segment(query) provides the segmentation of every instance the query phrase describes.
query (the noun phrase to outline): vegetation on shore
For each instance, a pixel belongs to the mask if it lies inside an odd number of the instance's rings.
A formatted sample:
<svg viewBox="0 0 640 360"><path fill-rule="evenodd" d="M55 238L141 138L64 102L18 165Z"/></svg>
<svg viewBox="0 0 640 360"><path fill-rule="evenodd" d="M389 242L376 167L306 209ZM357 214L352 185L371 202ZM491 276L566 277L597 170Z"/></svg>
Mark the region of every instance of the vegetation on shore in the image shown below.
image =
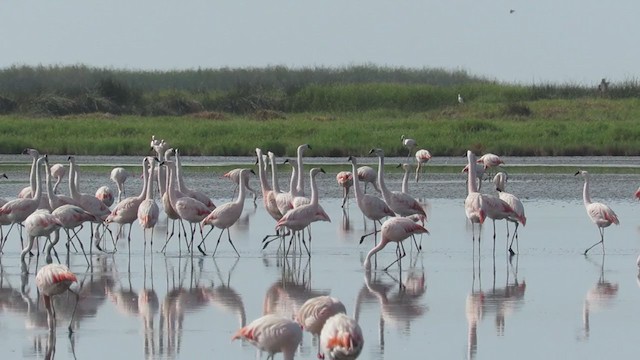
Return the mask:
<svg viewBox="0 0 640 360"><path fill-rule="evenodd" d="M281 156L294 156L297 144L312 143L311 156L332 156L365 155L371 147L382 147L388 156L403 156L408 152L400 143L401 134L416 139L420 148L427 148L435 156L457 156L469 148L479 153L487 152L516 156L596 155L640 155L640 124L636 120L640 114L640 86L634 82L611 85L605 93L594 87L571 85L511 85L470 76L462 71L395 69L363 66L340 69L289 69L285 68L196 70L168 72L150 72L98 69L76 66L72 67L14 67L0 71L0 115L0 153L18 153L25 147L35 147L50 154L130 155L147 154L151 134L164 139L187 155L253 155L257 146ZM462 105L457 100L458 92L466 99Z"/></svg>

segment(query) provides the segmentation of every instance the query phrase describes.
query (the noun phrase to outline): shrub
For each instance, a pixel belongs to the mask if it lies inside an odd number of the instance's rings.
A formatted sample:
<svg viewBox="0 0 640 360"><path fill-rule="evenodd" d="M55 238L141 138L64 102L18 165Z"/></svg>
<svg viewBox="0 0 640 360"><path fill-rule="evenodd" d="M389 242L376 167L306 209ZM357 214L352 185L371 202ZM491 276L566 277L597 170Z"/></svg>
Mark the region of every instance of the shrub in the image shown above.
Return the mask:
<svg viewBox="0 0 640 360"><path fill-rule="evenodd" d="M504 116L511 116L528 117L532 115L532 112L528 105L520 103L511 103L507 105L503 111Z"/></svg>

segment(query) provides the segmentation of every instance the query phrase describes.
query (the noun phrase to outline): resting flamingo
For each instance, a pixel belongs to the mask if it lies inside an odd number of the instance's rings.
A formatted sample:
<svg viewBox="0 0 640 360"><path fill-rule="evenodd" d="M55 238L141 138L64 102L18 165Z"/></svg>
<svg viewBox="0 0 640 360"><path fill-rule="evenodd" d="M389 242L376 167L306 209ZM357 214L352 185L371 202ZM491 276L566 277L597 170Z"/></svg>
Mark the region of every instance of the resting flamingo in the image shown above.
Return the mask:
<svg viewBox="0 0 640 360"><path fill-rule="evenodd" d="M240 256L230 237L230 227L237 222L241 215L243 210L248 179L245 173L252 173L254 170L242 169L240 173L240 177L241 181L239 187L239 191L238 198L234 201L223 204L219 206L203 219L200 224L202 228L207 225L211 225L213 231L213 227L217 227L221 229L213 254L215 256L220 240L224 232L226 231L228 235L228 240L239 258ZM201 246L207 236L204 236L201 242L198 246L199 251L204 254Z"/></svg>
<svg viewBox="0 0 640 360"><path fill-rule="evenodd" d="M322 329L320 336L320 345L324 353L328 355L329 360L348 359L356 359L363 349L364 341L362 330L356 321L352 318L343 313L339 313L329 318Z"/></svg>
<svg viewBox="0 0 640 360"><path fill-rule="evenodd" d="M377 185L377 171L369 166L360 166L357 170L357 174L360 181L364 182L364 192L366 195L367 189L367 184L371 183L375 190L379 192L380 191Z"/></svg>
<svg viewBox="0 0 640 360"><path fill-rule="evenodd" d="M419 174L420 174L424 164L426 164L432 157L431 153L427 150L425 149L421 149L417 151L416 152L415 157L417 162L417 166L415 176L415 181L418 182L419 180Z"/></svg>
<svg viewBox="0 0 640 360"><path fill-rule="evenodd" d="M346 309L344 305L341 301L334 297L324 295L308 299L300 308L297 313L295 319L300 325L305 330L312 334L313 337L319 337L327 320L338 313L346 313ZM318 358L322 358L323 354L320 349L320 341L318 341Z"/></svg>
<svg viewBox="0 0 640 360"><path fill-rule="evenodd" d="M582 175L584 179L583 196L583 200L587 213L591 220L595 223L599 230L601 239L596 243L584 251L585 256L588 252L588 251L597 245L602 243L603 254L605 250L604 245L604 229L612 224L619 224L618 218L615 212L608 206L599 202L592 202L590 195L590 190L589 186L590 174L584 170L580 170L574 174L577 175Z"/></svg>
<svg viewBox="0 0 640 360"><path fill-rule="evenodd" d="M56 316L52 297L63 293L68 290L76 296L76 302L71 316L71 320L68 329L71 334L73 332L72 325L80 296L70 288L72 283L77 282L77 278L75 274L69 270L67 266L60 264L49 264L44 266L38 271L35 279L38 290L42 294L47 314L48 327L50 332L54 332L56 327Z"/></svg>
<svg viewBox="0 0 640 360"><path fill-rule="evenodd" d="M53 192L57 194L57 190L59 185L66 174L66 169L64 165L59 163L58 163L51 166L49 174L54 178L57 180L53 186Z"/></svg>
<svg viewBox="0 0 640 360"><path fill-rule="evenodd" d="M232 340L241 339L246 340L259 349L268 353L268 358L272 359L276 353L282 352L284 360L293 360L296 351L302 339L302 330L296 322L280 316L269 314L261 317L253 321L248 325L242 328L233 336Z"/></svg>
<svg viewBox="0 0 640 360"><path fill-rule="evenodd" d="M360 188L359 180L358 176L353 178L354 184L354 191L357 204L363 214L374 223L374 231L370 233L362 235L360 240L360 244L363 242L364 238L370 235L374 235L378 233L377 226L378 224L382 225L381 220L388 216L392 217L396 215L389 207L385 201L373 195L368 194L364 194ZM357 159L351 155L348 159L352 165L352 171L355 171L357 164Z"/></svg>
<svg viewBox="0 0 640 360"><path fill-rule="evenodd" d="M507 179L506 173L498 172L493 179L496 189L499 193L498 195L500 199L507 203L514 211L516 216L507 217L507 233L508 231L508 223L512 221L515 225L515 231L509 246L509 251L511 255L516 254L512 249L513 240L518 238L518 227L521 222L524 227L526 224L526 219L524 206L520 199L511 193L506 192L505 188Z"/></svg>
<svg viewBox="0 0 640 360"><path fill-rule="evenodd" d="M153 196L154 190L153 186L154 182L154 178L155 162L153 158L148 158L149 167L147 181L145 188L146 191L145 198L139 205L137 211L137 218L139 223L143 230L144 244L144 249L146 249L146 235L147 229L151 229L150 245L150 249L153 250L153 238L154 228L157 223L159 216L159 208Z"/></svg>
<svg viewBox="0 0 640 360"><path fill-rule="evenodd" d="M118 204L122 199L122 198L126 196L125 185L126 180L130 177L129 173L125 168L121 167L116 167L112 169L110 175L110 179L116 184L118 192Z"/></svg>
<svg viewBox="0 0 640 360"><path fill-rule="evenodd" d="M369 153L378 156L379 160L378 177L378 185L382 193L384 199L387 204L394 212L400 216L408 216L416 214L420 214L426 218L427 214L417 200L411 196L411 195L396 191L392 192L386 186L384 180L384 151L381 149L372 149Z"/></svg>
<svg viewBox="0 0 640 360"><path fill-rule="evenodd" d="M385 247L390 242L395 242L399 244L398 248L396 250L397 259L384 269L385 271L391 266L402 259L406 254L402 245L402 241L415 234L429 233L427 229L410 219L403 217L393 217L388 219L382 224L381 231L382 238L380 242L369 251L363 265L366 270L370 270L371 268L370 258Z"/></svg>
<svg viewBox="0 0 640 360"><path fill-rule="evenodd" d="M343 199L341 207L345 207L344 206L348 198L350 188L353 186L353 173L346 171L340 171L336 176L336 180L338 184L343 190Z"/></svg>
<svg viewBox="0 0 640 360"><path fill-rule="evenodd" d="M409 150L407 157L407 161L408 160L413 150L417 145L417 143L415 139L405 137L405 135L403 135L402 134L401 139L403 146Z"/></svg>

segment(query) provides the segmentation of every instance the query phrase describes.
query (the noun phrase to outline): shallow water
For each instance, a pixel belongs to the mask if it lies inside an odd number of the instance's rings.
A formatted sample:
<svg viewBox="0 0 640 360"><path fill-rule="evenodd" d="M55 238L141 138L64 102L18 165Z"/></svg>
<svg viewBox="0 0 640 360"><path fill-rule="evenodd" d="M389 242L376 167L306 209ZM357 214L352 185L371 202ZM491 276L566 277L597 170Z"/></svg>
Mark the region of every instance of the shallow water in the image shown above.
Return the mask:
<svg viewBox="0 0 640 360"><path fill-rule="evenodd" d="M640 290L636 262L640 240L635 213L638 205L631 197L640 182L635 175L593 175L592 198L608 203L617 213L622 224L605 229L606 256L598 246L586 258L581 252L599 239L597 228L588 219L581 201L582 179L569 175L528 175L509 179L508 190L523 199L529 221L519 232L519 254L508 261L505 222L498 223L494 253L491 222L483 226L479 254L473 250L471 229L464 214L463 203L466 194L464 176L426 174L426 182L410 183L410 190L429 206L428 234L420 238L424 250L418 253L410 241L404 242L407 253L400 268L393 265L387 273L379 270L394 259L394 248L390 246L377 257L378 269L367 276L361 264L373 240L358 244L361 235L373 227L365 221L352 198L344 212L334 174L318 175L321 203L333 220L312 225L312 256L279 257L276 245L261 251L261 238L273 232L274 222L265 212L260 198L255 206L247 199L241 221L231 228L231 238L241 255L238 259L224 236L215 257L211 256L219 230L214 230L206 240L208 256L186 255L184 241L170 240L166 254L158 252L165 240L167 228L164 221L155 229L153 251L143 250L143 234L136 222L132 228L130 250L125 239L120 239L116 254L103 254L94 249L89 268L82 254L71 251L69 262L79 278L80 303L72 337L66 332L74 299L64 296L57 300L58 328L54 338L48 339L45 310L38 297L33 274L44 262L43 257L30 259L28 276L21 276L19 234L13 230L1 258L0 307L0 359L44 358L55 342L55 359L116 358L201 359L215 357L239 359L257 359L256 351L250 344L230 340L236 329L269 311L291 316L308 297L327 293L340 298L364 330L365 346L360 359L437 358L485 359L594 358L633 358L638 352ZM190 186L211 193L217 205L230 199L234 187L218 173L189 175ZM0 197L11 198L28 182L27 175L15 170L0 192ZM109 183L108 174L86 172L80 183L85 192ZM315 359L315 341L306 333L297 358ZM400 189L400 173L388 174L387 187ZM128 194L140 193L140 179L127 181ZM59 259L66 263L66 249L58 244ZM88 243L90 231L83 229L80 237ZM492 192L490 182L483 183L483 191ZM281 188L288 182L283 168ZM251 180L251 186L259 190L258 180ZM117 157L104 163L119 163Z"/></svg>

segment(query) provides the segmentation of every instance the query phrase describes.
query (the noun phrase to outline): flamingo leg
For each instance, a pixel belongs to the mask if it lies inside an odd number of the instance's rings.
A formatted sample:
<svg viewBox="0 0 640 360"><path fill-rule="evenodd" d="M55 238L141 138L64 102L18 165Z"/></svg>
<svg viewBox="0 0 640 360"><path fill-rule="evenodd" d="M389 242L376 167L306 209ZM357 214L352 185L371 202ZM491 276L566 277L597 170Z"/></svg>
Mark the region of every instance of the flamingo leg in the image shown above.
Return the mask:
<svg viewBox="0 0 640 360"><path fill-rule="evenodd" d="M79 300L79 294L70 289L68 289L68 291L75 295L76 300L72 314L68 329L70 334L73 333L72 326L76 312Z"/></svg>
<svg viewBox="0 0 640 360"><path fill-rule="evenodd" d="M601 236L601 240L597 242L585 250L583 255L587 255L588 251L599 244L602 244L603 250L603 254L604 252L604 240L603 236L604 232L604 228L599 228L599 231Z"/></svg>

